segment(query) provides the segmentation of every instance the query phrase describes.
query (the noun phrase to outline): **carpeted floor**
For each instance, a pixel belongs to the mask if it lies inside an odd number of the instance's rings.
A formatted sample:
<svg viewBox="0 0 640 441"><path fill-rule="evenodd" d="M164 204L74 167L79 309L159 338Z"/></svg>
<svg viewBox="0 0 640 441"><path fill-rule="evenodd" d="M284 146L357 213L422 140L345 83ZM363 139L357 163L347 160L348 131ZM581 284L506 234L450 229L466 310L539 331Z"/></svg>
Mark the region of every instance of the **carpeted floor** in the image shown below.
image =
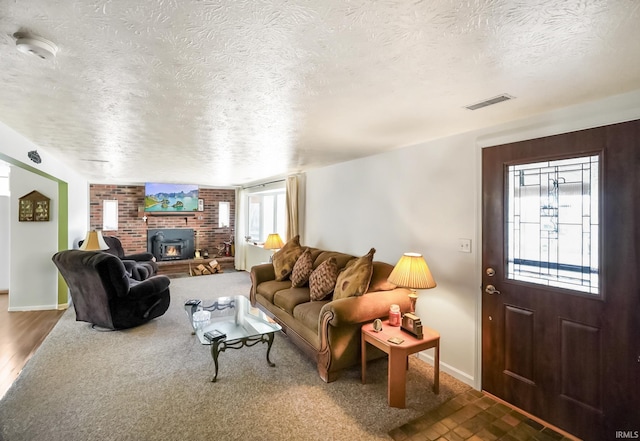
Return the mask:
<svg viewBox="0 0 640 441"><path fill-rule="evenodd" d="M106 440L322 440L389 440L388 432L414 419L470 388L442 372L439 395L432 394L432 367L412 356L407 377L407 409L388 408L386 401L386 359L371 363L368 369L368 384L361 385L359 367L348 370L334 383L326 384L319 378L314 364L282 335L277 335L270 357L277 366L270 369L265 360L266 345L227 351L220 356L220 371L217 383L210 383L214 365L207 347L200 344L193 335L182 305L189 298L211 299L226 295L248 294L250 283L247 272L231 272L217 275L173 279L171 285L172 304L165 315L141 327L119 332L96 332L86 323L76 322L73 309L67 311L27 365L0 403L0 441L35 440L65 441Z"/></svg>

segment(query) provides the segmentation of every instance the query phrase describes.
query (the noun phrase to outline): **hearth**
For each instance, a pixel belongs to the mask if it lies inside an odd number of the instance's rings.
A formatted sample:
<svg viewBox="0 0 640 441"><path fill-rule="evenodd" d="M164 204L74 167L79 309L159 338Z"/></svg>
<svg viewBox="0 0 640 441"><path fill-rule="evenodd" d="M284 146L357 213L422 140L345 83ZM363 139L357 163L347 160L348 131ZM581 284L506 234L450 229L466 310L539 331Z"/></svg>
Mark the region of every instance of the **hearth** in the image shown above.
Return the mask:
<svg viewBox="0 0 640 441"><path fill-rule="evenodd" d="M147 250L155 256L157 261L166 261L188 259L194 258L194 233L193 229L148 229Z"/></svg>

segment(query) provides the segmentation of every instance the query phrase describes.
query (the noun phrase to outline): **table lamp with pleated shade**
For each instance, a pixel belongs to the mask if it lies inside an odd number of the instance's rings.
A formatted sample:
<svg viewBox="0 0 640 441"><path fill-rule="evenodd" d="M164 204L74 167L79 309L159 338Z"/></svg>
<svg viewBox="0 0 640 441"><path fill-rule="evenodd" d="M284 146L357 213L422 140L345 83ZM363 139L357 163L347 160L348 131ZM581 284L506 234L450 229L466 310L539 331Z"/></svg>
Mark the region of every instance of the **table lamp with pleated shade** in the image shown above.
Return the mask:
<svg viewBox="0 0 640 441"><path fill-rule="evenodd" d="M389 282L397 286L408 288L412 291L409 295L411 302L411 313L415 312L415 307L417 296L416 289L428 289L436 287L436 283L422 255L418 253L405 253L395 266L388 278Z"/></svg>

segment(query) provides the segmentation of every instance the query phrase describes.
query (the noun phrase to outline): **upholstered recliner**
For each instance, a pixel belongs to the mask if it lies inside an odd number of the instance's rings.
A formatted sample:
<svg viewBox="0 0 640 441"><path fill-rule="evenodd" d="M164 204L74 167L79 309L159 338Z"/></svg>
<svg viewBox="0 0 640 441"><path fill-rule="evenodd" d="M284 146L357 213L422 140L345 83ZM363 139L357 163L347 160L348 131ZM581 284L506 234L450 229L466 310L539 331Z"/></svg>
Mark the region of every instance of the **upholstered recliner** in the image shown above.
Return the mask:
<svg viewBox="0 0 640 441"><path fill-rule="evenodd" d="M142 281L133 280L129 275L121 259L109 253L98 251L67 250L56 253L52 259L70 289L71 298L76 312L76 320L83 321L105 328L117 330L138 326L164 314L170 305L169 278L160 274Z"/></svg>
<svg viewBox="0 0 640 441"><path fill-rule="evenodd" d="M125 255L121 242L117 237L111 236L103 236L104 241L110 247L103 251L114 255L122 260L130 276L134 279L140 281L144 280L158 273L158 268L153 254L148 252L144 252ZM80 239L78 246L82 245L84 241Z"/></svg>

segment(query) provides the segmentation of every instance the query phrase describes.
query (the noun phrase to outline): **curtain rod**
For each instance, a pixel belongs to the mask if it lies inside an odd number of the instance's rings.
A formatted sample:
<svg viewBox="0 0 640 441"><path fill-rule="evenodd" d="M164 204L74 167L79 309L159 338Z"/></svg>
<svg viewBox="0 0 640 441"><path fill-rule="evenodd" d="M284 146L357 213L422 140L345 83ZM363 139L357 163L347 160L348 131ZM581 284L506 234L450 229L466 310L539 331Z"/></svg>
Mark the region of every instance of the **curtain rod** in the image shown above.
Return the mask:
<svg viewBox="0 0 640 441"><path fill-rule="evenodd" d="M263 187L267 185L275 183L284 182L287 180L285 179L278 179L280 180L276 180L264 183L257 184L247 187L243 187L243 189L250 189L258 187Z"/></svg>

